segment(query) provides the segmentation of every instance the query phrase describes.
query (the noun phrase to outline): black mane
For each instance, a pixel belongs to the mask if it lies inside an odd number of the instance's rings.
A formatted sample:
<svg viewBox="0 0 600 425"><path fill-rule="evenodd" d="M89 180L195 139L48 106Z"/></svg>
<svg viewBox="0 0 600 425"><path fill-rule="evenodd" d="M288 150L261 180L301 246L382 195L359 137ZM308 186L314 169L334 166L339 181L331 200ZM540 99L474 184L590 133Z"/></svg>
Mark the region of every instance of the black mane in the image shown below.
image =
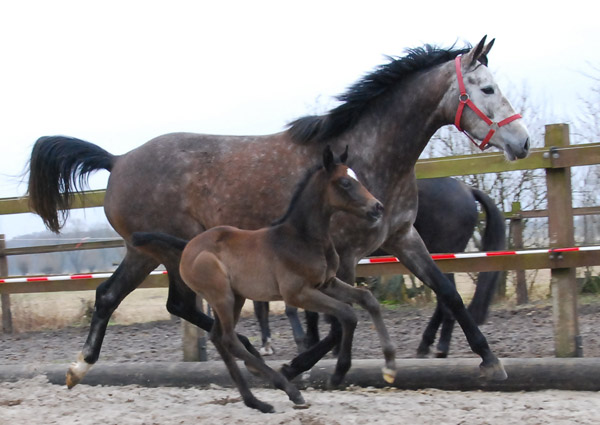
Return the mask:
<svg viewBox="0 0 600 425"><path fill-rule="evenodd" d="M390 62L380 66L350 87L346 92L336 98L344 102L324 115L318 116L307 116L291 122L288 130L293 141L299 144L305 144L311 142L321 142L340 135L354 126L370 103L375 99L387 92L400 81L417 72L452 60L457 56L468 52L471 48L457 49L441 49L428 44L423 47L408 49L405 57L389 57Z"/></svg>
<svg viewBox="0 0 600 425"><path fill-rule="evenodd" d="M297 184L285 214L271 223L271 226L275 226L281 224L288 218L298 202L300 196L308 184L312 176L318 171L324 167L321 163L317 165L308 169L302 178Z"/></svg>

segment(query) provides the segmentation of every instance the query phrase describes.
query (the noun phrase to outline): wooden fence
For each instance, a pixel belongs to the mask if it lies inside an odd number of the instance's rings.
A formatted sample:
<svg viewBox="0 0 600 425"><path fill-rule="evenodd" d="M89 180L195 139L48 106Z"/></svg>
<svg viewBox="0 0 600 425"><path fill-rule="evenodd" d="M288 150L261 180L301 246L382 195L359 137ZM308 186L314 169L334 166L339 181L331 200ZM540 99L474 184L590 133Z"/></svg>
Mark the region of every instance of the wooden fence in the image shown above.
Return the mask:
<svg viewBox="0 0 600 425"><path fill-rule="evenodd" d="M473 155L422 160L417 163L416 172L418 178L428 178L522 170L545 169L546 174L548 205L547 211L514 211L506 217L517 223L524 218L547 216L549 231L549 249L574 247L573 213L588 214L597 214L600 208L572 209L570 167L600 164L600 142L570 146L568 124L555 124L546 126L545 147L533 150L528 158L514 162L507 162L502 153L484 153ZM555 349L557 357L572 357L582 355L577 318L577 287L575 277L575 267L600 265L600 251L562 252L558 255L541 253L519 256L492 256L480 258L466 258L435 261L444 272L474 272L502 270L551 269L555 338ZM93 290L104 279L64 280L29 283L0 283L5 331L10 331L10 293L84 290ZM20 248L5 248L3 239L0 244L0 276L7 276L6 256L15 255L124 246L122 241L91 242ZM357 276L404 274L408 272L401 263L360 264L357 268ZM0 214L13 214L29 212L27 198L0 199ZM76 199L73 208L95 207L103 205L104 191L89 191ZM149 277L140 287L166 287L169 283L164 275Z"/></svg>

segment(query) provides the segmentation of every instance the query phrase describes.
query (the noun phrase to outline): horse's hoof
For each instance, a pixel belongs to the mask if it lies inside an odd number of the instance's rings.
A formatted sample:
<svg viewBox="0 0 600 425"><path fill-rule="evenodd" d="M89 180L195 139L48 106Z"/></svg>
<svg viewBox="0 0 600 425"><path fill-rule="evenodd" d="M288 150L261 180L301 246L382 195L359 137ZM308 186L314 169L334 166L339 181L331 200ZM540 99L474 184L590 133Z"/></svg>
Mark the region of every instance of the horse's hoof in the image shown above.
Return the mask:
<svg viewBox="0 0 600 425"><path fill-rule="evenodd" d="M263 413L275 413L275 410L273 406L267 403L262 402L258 400L254 400L254 401L250 403L245 403L248 407L256 409L262 412Z"/></svg>
<svg viewBox="0 0 600 425"><path fill-rule="evenodd" d="M393 384L395 380L396 376L396 371L392 369L385 367L383 369L382 367L383 379L389 384Z"/></svg>
<svg viewBox="0 0 600 425"><path fill-rule="evenodd" d="M480 369L481 375L485 380L492 381L501 381L506 380L508 376L500 360L496 359L497 360L487 365L482 362L480 365Z"/></svg>
<svg viewBox="0 0 600 425"><path fill-rule="evenodd" d="M66 384L69 390L80 383L83 378L90 369L92 365L86 362L83 357L83 353L79 353L77 361L72 363L69 368L66 375Z"/></svg>
<svg viewBox="0 0 600 425"><path fill-rule="evenodd" d="M416 356L418 358L427 358L430 352L429 347L420 347L417 349Z"/></svg>
<svg viewBox="0 0 600 425"><path fill-rule="evenodd" d="M301 405L302 406L307 404L305 400L299 391L295 396L290 398L290 399L296 406L300 406L301 407L297 407L298 409L302 409Z"/></svg>
<svg viewBox="0 0 600 425"><path fill-rule="evenodd" d="M446 352L437 352L436 354L436 358L446 358L448 357L448 353Z"/></svg>
<svg viewBox="0 0 600 425"><path fill-rule="evenodd" d="M275 350L272 347L270 342L268 342L259 349L259 353L263 356L270 356L275 354Z"/></svg>

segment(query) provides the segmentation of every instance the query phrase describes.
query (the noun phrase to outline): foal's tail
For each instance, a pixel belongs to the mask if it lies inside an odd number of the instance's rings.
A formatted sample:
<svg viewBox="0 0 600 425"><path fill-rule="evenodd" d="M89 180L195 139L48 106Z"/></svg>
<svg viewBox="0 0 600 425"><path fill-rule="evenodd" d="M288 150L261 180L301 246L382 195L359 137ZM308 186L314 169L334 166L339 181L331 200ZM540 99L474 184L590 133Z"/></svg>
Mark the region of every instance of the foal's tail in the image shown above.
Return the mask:
<svg viewBox="0 0 600 425"><path fill-rule="evenodd" d="M183 250L189 241L169 234L158 232L134 232L131 236L131 243L135 246L142 246L150 244L154 245L159 244L166 244L168 247L183 251Z"/></svg>
<svg viewBox="0 0 600 425"><path fill-rule="evenodd" d="M492 199L485 193L475 188L471 188L473 194L475 198L482 206L486 213L486 225L482 241L482 251L494 251L506 249L506 235L504 215L498 208ZM483 324L487 317L490 305L493 299L501 272L496 271L492 272L479 272L475 293L468 309L478 325Z"/></svg>
<svg viewBox="0 0 600 425"><path fill-rule="evenodd" d="M60 136L52 136L39 138L34 145L29 163L29 178L28 191L30 208L41 217L47 228L55 233L59 233L66 219L75 194L82 192L82 186L87 184L89 173L101 169L111 171L116 157L98 146L78 139ZM58 216L58 211L61 211L62 221Z"/></svg>

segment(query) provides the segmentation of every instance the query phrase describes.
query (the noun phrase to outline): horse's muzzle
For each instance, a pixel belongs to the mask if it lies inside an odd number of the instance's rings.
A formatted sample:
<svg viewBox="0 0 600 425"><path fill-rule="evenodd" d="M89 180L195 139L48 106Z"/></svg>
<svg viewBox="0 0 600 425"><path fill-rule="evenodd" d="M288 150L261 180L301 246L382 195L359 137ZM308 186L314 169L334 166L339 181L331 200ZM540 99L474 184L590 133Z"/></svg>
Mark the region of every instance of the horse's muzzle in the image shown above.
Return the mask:
<svg viewBox="0 0 600 425"><path fill-rule="evenodd" d="M367 212L367 217L369 221L374 222L378 221L383 215L384 210L384 206L379 202L376 202L372 208Z"/></svg>

